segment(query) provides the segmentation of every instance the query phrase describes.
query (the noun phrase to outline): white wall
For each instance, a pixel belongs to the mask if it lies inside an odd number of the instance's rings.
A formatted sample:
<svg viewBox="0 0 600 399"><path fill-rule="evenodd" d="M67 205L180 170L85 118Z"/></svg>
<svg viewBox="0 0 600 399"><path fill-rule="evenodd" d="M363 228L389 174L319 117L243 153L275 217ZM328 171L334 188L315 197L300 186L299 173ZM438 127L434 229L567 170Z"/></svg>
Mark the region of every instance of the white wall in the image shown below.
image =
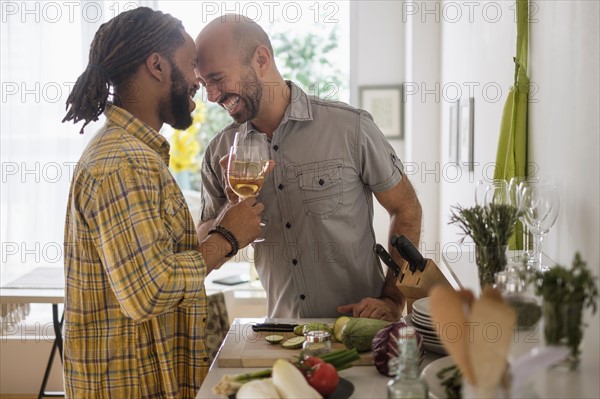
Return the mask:
<svg viewBox="0 0 600 399"><path fill-rule="evenodd" d="M599 161L600 109L600 30L600 3L596 1L562 1L537 1L531 3L529 77L537 91L530 100L529 129L529 162L533 162L540 175L556 182L560 190L561 210L557 221L544 242L543 249L551 259L568 266L577 250L596 275L600 275L600 165ZM490 178L493 172L490 164L494 162L502 107L513 78L512 58L515 53L516 29L511 2L494 2L502 7L502 17L494 24L482 17L482 9L489 3L480 3L474 14L474 22L464 18L456 24L442 18L442 83L457 82L479 82L482 86L490 82L497 82L503 90L502 100L494 103L480 90L475 90L475 161L480 163L473 176L454 183L443 181L441 186L439 230L442 243L457 241L457 228L447 225L450 206L458 203L469 206L473 201L473 181L485 177ZM588 314L587 322L590 326L585 335L583 361L598 361L599 355L598 315L591 318ZM439 138L442 145L443 163L448 154L448 104L442 104L442 127ZM492 9L488 7L490 20Z"/></svg>
<svg viewBox="0 0 600 399"><path fill-rule="evenodd" d="M451 206L457 204L468 206L474 204L474 189L476 180L492 178L503 105L513 80L516 33L513 1L453 2L352 1L352 20L351 86L356 96L356 86L366 84L391 84L408 81L420 85L418 94L409 98L406 139L402 144L400 154L406 162L416 162L417 172L412 178L424 207L424 229L421 250L431 257L431 247L454 249L453 243L460 238L457 227L448 225ZM600 2L580 0L532 1L530 11L530 78L536 91L530 100L529 129L529 160L543 177L554 180L560 188L561 211L557 221L544 242L544 250L550 258L564 265L570 264L575 251L579 251L595 274L600 275L600 83ZM475 98L474 139L474 160L477 164L472 173L464 167L458 170L449 163L449 106L456 99L470 97ZM599 359L599 317L587 315L587 322L590 326L586 333L584 345L584 362ZM379 214L375 221L379 242L387 233L387 215ZM433 170L439 174L439 196L430 182L436 174L422 173ZM435 82L440 82L436 100Z"/></svg>
<svg viewBox="0 0 600 399"><path fill-rule="evenodd" d="M539 174L556 182L560 188L561 210L558 220L544 242L544 251L553 259L562 263L569 262L577 249L596 271L600 262L598 242L600 236L599 159L600 102L599 85L599 3L595 1L540 1L533 3L530 27L530 79L537 91L530 97L529 146L529 162L533 163ZM479 163L473 175L465 175L456 183L442 179L440 206L441 217L439 226L442 243L456 241L457 228L446 225L450 206L457 203L468 205L473 202L473 180L492 177L501 115L508 88L512 84L516 34L513 11L509 2L489 2L502 5L502 17L495 23L487 21L476 11L473 23L466 18L455 24L442 19L442 85L471 82L479 84L475 91L475 161ZM442 126L439 139L442 144L442 163L448 160L448 102L442 102ZM495 102L491 88L487 94L482 88L487 84L489 89L496 85L503 89L501 101Z"/></svg>

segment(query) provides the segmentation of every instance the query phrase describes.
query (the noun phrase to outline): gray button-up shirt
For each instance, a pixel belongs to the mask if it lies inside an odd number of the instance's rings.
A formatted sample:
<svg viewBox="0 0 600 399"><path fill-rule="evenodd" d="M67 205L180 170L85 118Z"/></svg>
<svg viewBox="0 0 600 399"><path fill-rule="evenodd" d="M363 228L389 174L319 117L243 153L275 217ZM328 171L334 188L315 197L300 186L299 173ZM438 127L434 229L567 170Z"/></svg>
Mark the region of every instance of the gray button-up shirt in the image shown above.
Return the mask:
<svg viewBox="0 0 600 399"><path fill-rule="evenodd" d="M336 306L358 302L365 297L380 297L384 284L384 274L374 250L375 238L373 227L373 192L389 190L402 180L403 165L368 113L340 102L325 101L307 96L297 85L291 84L292 100L270 143L271 157L276 163L276 167L266 178L257 200L264 204L267 223L263 230L265 241L255 244L255 258L258 275L267 292L269 317L338 317ZM207 149L202 169L203 201L201 217L203 221L215 218L227 200L225 194L226 180L218 160L228 153L236 131L252 134L258 133L249 121L241 125L234 123L228 126L214 138Z"/></svg>

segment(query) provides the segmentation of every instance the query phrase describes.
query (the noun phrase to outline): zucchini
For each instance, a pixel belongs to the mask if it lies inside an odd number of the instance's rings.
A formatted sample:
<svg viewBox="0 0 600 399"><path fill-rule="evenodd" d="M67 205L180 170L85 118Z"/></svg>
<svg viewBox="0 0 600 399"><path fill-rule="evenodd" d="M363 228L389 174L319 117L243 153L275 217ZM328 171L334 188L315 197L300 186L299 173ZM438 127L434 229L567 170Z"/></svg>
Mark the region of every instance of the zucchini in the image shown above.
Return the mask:
<svg viewBox="0 0 600 399"><path fill-rule="evenodd" d="M344 329L346 325L351 318L348 316L340 316L335 320L333 328L333 333L335 337L338 342L343 342L343 337Z"/></svg>
<svg viewBox="0 0 600 399"><path fill-rule="evenodd" d="M311 331L326 331L333 335L333 331L332 327L325 323L317 322L309 322L311 323L301 324L297 325L294 329L294 334L300 336L305 334Z"/></svg>
<svg viewBox="0 0 600 399"><path fill-rule="evenodd" d="M329 333L329 334L333 334L333 330L330 326L325 323L317 322L312 322L304 325L302 330L302 334L306 334L307 332L316 331L325 331Z"/></svg>
<svg viewBox="0 0 600 399"><path fill-rule="evenodd" d="M302 336L303 334L303 329L305 325L306 324L298 324L294 329L294 334L298 336Z"/></svg>
<svg viewBox="0 0 600 399"><path fill-rule="evenodd" d="M301 348L305 340L305 336L298 336L287 339L281 343L282 347L286 349L296 349Z"/></svg>
<svg viewBox="0 0 600 399"><path fill-rule="evenodd" d="M342 329L342 341L345 346L350 349L354 348L359 352L365 352L371 350L372 342L376 334L382 329L391 323L387 321L367 318L357 318L351 317L345 324Z"/></svg>
<svg viewBox="0 0 600 399"><path fill-rule="evenodd" d="M273 344L277 344L281 343L284 339L284 336L282 335L277 334L273 334L265 337L265 339L268 343Z"/></svg>

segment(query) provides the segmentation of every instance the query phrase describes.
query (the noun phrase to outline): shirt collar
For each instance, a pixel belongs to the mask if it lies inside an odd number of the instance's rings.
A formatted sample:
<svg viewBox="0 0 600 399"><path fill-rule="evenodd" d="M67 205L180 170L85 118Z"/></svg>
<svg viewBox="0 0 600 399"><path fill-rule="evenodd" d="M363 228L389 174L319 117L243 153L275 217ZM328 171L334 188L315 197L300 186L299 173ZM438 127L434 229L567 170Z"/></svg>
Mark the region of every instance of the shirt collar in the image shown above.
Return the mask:
<svg viewBox="0 0 600 399"><path fill-rule="evenodd" d="M126 110L113 104L108 104L105 111L106 118L110 123L121 127L133 136L147 145L153 150L158 153L167 165L169 164L169 154L170 146L165 137L158 133L158 132Z"/></svg>
<svg viewBox="0 0 600 399"><path fill-rule="evenodd" d="M312 110L309 96L297 85L291 81L286 81L291 90L291 98L290 103L287 108L281 121L281 124L285 123L289 120L305 121L309 121L313 119ZM248 132L257 131L252 124L250 120L241 125L243 127L243 131Z"/></svg>

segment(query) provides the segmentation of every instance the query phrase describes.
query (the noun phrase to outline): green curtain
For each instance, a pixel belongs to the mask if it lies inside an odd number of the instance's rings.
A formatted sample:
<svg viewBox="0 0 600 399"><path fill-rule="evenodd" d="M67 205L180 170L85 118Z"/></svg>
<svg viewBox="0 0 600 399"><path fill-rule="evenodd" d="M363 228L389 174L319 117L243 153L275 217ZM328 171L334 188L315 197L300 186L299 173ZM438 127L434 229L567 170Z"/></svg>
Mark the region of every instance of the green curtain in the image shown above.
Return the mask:
<svg viewBox="0 0 600 399"><path fill-rule="evenodd" d="M526 176L528 131L528 103L529 79L527 75L528 59L528 0L516 0L517 12L517 42L515 62L514 83L509 92L504 108L502 116L494 176L495 179L505 179L508 183L513 176ZM522 227L519 221L516 227L515 232L509 242L509 248L514 249L522 249Z"/></svg>

